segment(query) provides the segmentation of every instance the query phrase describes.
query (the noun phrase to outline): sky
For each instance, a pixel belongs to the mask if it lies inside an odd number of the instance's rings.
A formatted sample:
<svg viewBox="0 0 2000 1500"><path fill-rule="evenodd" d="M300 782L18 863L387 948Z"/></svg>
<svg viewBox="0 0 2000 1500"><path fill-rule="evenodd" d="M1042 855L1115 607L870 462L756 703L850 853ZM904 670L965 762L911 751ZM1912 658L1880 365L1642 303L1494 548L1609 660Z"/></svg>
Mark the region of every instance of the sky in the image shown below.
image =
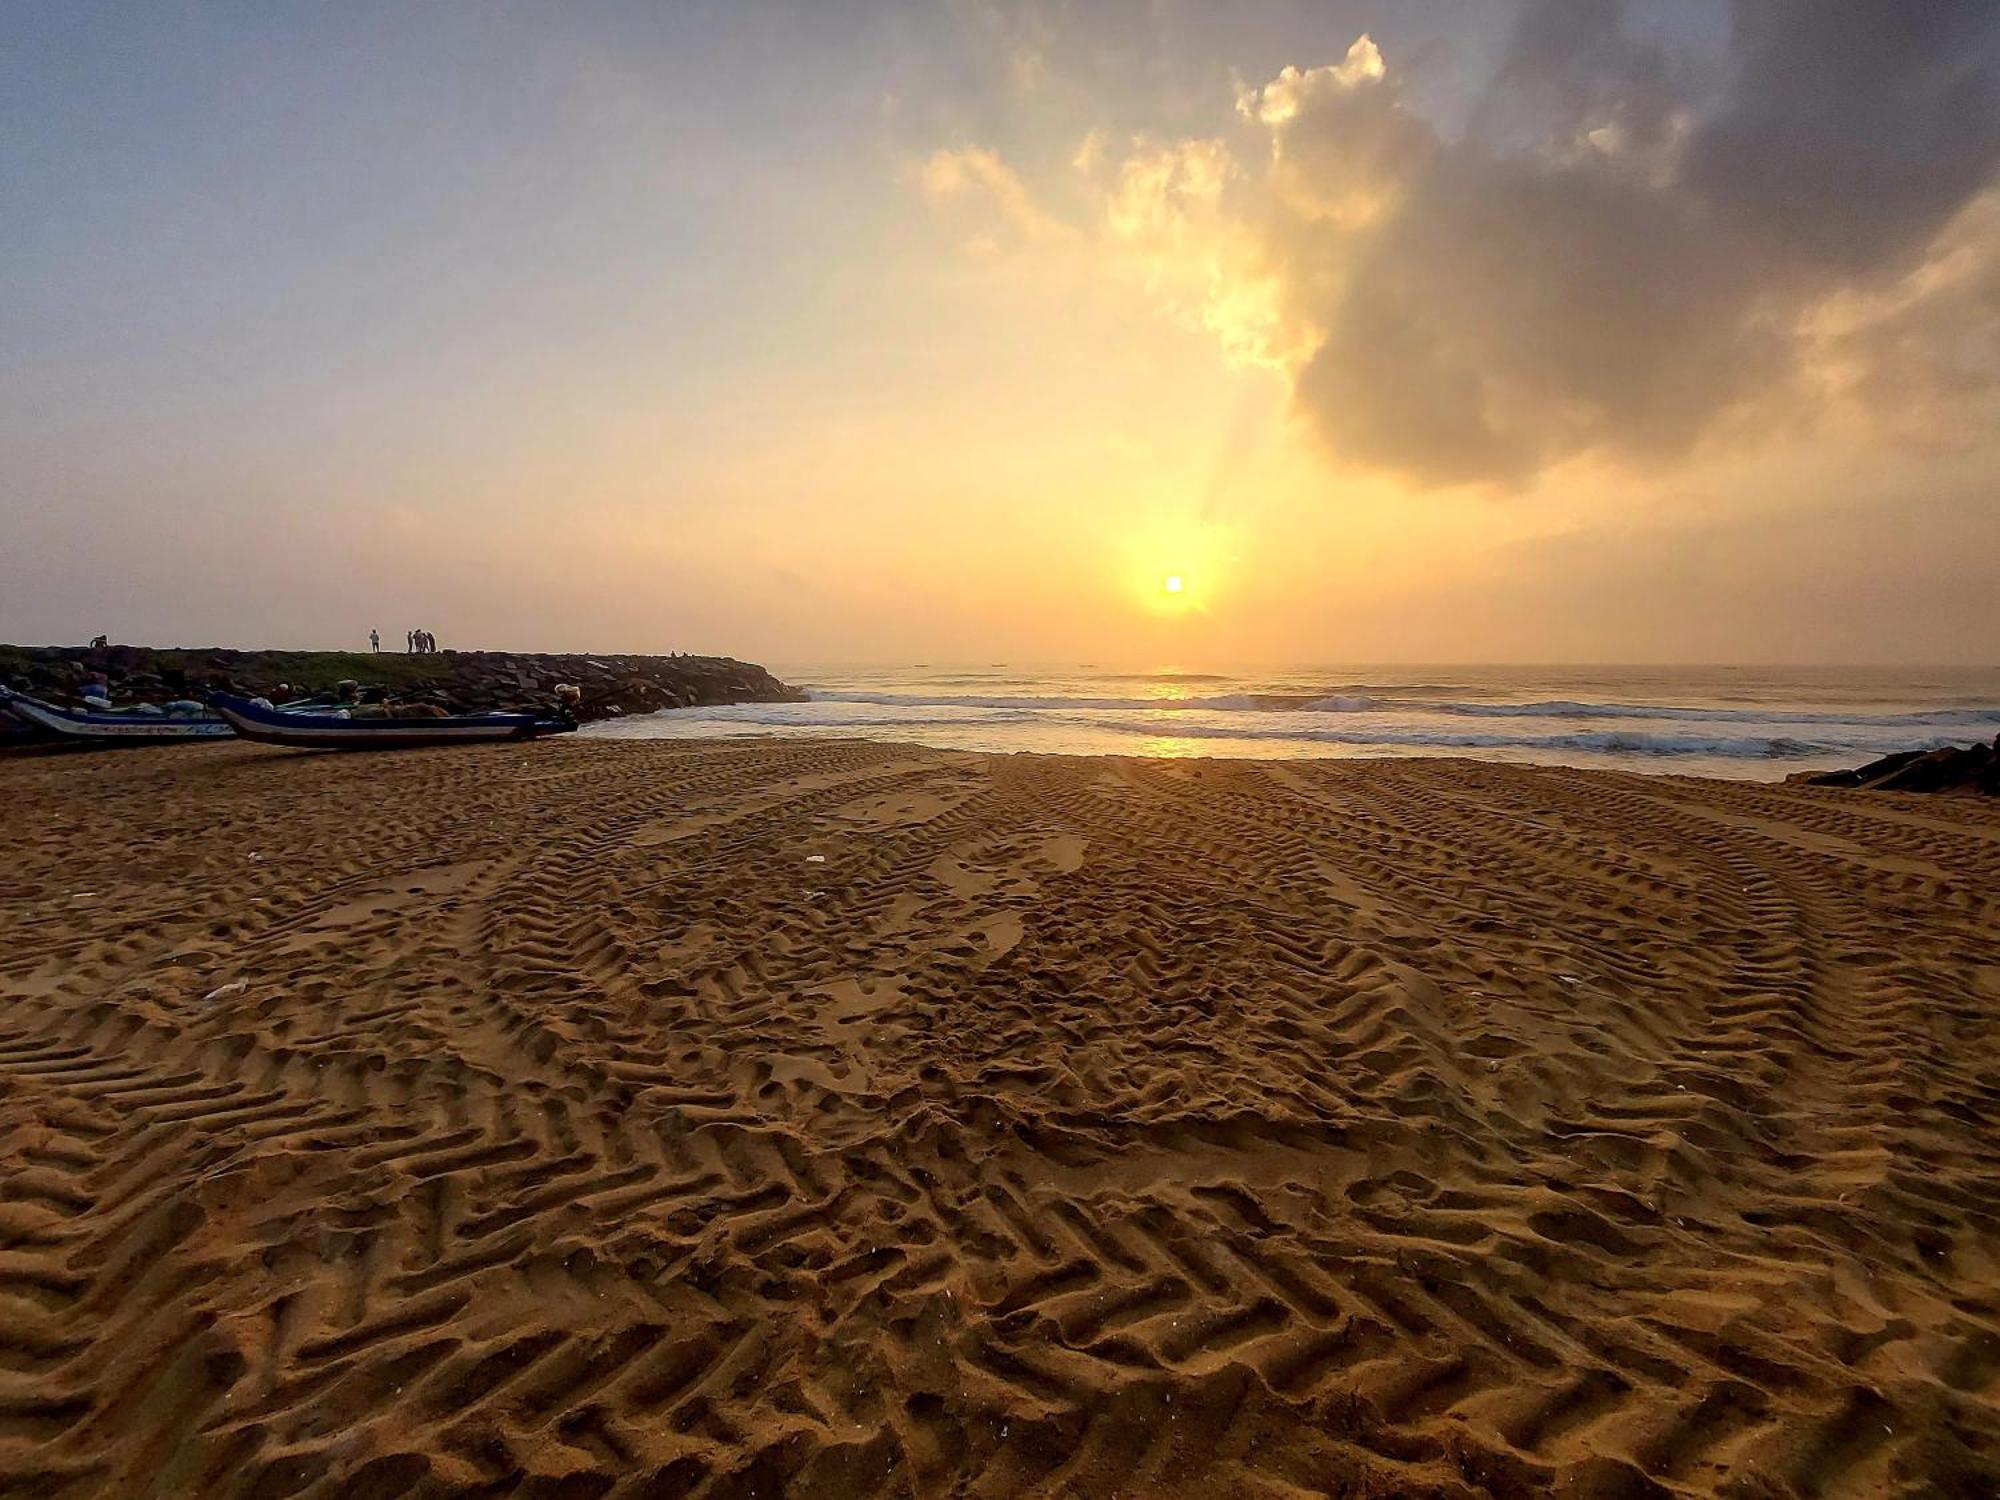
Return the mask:
<svg viewBox="0 0 2000 1500"><path fill-rule="evenodd" d="M0 8L0 639L337 648L423 626L459 648L710 651L775 662L994 661L1160 665L1399 661L1994 664L2000 617L2000 11L1987 1L1679 3L1447 0L949 0L903 4L153 4Z"/></svg>

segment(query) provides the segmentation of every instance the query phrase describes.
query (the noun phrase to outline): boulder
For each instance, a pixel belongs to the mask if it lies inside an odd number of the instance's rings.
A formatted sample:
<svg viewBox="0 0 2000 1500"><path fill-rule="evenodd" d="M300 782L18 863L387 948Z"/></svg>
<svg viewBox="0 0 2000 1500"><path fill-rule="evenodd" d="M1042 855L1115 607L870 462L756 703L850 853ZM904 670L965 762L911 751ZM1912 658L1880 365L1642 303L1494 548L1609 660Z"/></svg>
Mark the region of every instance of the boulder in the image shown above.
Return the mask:
<svg viewBox="0 0 2000 1500"><path fill-rule="evenodd" d="M1895 753L1855 769L1820 773L1798 773L1786 779L1795 784L1920 793L1954 793L2000 796L2000 735L1993 744Z"/></svg>
<svg viewBox="0 0 2000 1500"><path fill-rule="evenodd" d="M447 651L401 663L394 694L399 700L432 704L453 713L551 703L556 683L578 683L585 690L577 715L585 719L700 705L754 701L799 701L805 696L759 666L723 658L623 655L607 657ZM115 702L157 702L198 696L219 686L269 696L284 682L298 695L326 690L343 678L355 677L373 689L362 653L246 652L207 648L171 651L120 645L94 650L83 646L13 649L15 685L45 696L69 699L91 671L106 671Z"/></svg>

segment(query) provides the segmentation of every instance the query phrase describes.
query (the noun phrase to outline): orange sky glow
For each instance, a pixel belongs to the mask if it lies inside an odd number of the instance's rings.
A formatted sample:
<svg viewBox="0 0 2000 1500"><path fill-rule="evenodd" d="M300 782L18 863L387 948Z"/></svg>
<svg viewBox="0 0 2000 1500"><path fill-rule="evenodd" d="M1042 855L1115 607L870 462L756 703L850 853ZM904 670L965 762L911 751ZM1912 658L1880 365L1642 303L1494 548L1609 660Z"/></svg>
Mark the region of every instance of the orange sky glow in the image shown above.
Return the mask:
<svg viewBox="0 0 2000 1500"><path fill-rule="evenodd" d="M1914 19L1803 5L1586 7L1411 5L1152 5L969 4L697 15L440 6L362 17L331 8L241 25L212 17L16 12L0 95L13 151L0 179L13 221L0 338L0 638L328 646L427 625L449 646L714 651L779 662L953 660L1209 665L1284 661L1991 662L2000 627L2000 150L1992 12L1943 4Z"/></svg>

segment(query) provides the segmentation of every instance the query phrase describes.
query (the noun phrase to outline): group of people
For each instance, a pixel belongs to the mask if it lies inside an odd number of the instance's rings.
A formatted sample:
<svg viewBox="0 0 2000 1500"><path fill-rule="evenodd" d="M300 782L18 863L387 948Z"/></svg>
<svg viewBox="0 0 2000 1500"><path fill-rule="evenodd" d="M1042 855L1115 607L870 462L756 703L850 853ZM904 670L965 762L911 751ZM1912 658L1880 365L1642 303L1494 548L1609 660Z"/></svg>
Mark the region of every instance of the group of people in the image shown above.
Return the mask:
<svg viewBox="0 0 2000 1500"><path fill-rule="evenodd" d="M433 654L439 649L434 634L423 630L412 630L406 633L408 654ZM381 638L378 630L370 629L369 638L372 652L379 654L381 650Z"/></svg>

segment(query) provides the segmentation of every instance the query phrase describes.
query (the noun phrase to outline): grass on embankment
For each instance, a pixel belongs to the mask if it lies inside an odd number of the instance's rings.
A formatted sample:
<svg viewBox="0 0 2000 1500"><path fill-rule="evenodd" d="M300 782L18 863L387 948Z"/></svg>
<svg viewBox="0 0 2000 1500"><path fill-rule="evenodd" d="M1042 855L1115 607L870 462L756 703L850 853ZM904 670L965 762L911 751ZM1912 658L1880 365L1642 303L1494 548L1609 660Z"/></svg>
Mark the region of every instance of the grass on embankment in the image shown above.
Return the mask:
<svg viewBox="0 0 2000 1500"><path fill-rule="evenodd" d="M310 692L327 690L344 680L402 688L443 684L453 675L444 654L416 655L400 652L237 651L224 649L139 648L144 655L136 670L157 674L181 670L194 680L207 680L222 672L248 680L284 681ZM26 676L36 664L29 648L0 645L0 681Z"/></svg>

